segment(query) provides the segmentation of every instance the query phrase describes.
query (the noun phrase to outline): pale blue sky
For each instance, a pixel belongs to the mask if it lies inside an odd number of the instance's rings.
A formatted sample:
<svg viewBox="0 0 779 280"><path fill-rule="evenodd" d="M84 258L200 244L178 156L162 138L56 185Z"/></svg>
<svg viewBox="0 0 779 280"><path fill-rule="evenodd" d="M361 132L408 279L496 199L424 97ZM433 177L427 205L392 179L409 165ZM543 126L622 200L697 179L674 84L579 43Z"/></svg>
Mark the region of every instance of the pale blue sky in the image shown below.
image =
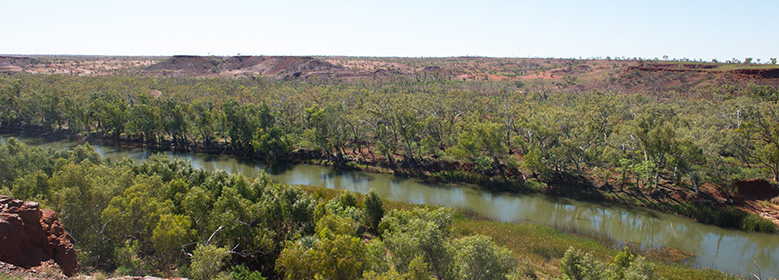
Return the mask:
<svg viewBox="0 0 779 280"><path fill-rule="evenodd" d="M491 0L469 1L350 1L247 1L231 0L209 1L184 1L144 0L124 1L0 0L0 53L13 54L171 55L175 54L214 55L338 55L361 56L454 56L467 55L513 57L644 57L701 58L707 60L753 57L765 60L779 56L779 0L692 1L680 0L638 1L501 1Z"/></svg>

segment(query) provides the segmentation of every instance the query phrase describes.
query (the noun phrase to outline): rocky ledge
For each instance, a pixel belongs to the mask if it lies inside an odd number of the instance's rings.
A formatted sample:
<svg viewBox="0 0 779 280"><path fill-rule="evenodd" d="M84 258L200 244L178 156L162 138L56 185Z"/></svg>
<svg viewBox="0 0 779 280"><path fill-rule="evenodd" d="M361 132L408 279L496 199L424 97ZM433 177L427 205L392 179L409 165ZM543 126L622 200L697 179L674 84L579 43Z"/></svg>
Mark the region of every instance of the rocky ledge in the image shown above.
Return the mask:
<svg viewBox="0 0 779 280"><path fill-rule="evenodd" d="M76 256L76 251L68 236L59 220L55 211L47 209L39 209L38 203L29 201L23 201L0 195L0 261L26 269L30 269L44 265L54 263L61 269L62 273L68 276L72 276L79 272L79 266Z"/></svg>

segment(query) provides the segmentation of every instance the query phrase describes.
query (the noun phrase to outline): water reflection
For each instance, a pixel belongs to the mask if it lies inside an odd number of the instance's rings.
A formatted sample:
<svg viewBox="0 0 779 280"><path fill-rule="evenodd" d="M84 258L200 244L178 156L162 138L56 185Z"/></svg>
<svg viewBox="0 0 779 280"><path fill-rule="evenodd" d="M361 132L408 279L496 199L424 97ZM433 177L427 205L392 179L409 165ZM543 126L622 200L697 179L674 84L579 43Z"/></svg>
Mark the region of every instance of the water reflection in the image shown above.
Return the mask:
<svg viewBox="0 0 779 280"><path fill-rule="evenodd" d="M662 246L677 248L697 255L690 261L698 265L712 267L738 274L758 273L753 262L759 266L763 276L779 277L779 234L749 233L700 224L687 219L650 210L625 207L611 207L559 198L551 198L541 195L525 195L521 196L480 191L467 187L457 187L419 183L414 180L390 175L338 170L319 166L303 164L298 165L280 164L267 165L263 163L229 156L166 152L167 157L190 160L194 167L206 170L224 170L255 177L264 170L269 173L273 180L290 184L317 185L335 189L344 189L364 193L374 188L381 197L391 200L418 203L426 203L471 210L488 217L507 222L526 222L549 225L558 225L608 235L618 240L640 244L644 248L656 248ZM125 158L144 160L154 153L141 149L95 146L96 152L112 160L121 160ZM63 141L50 142L33 138L21 138L25 143L58 149L72 147L78 143ZM8 136L4 135L0 137L0 143L6 143Z"/></svg>

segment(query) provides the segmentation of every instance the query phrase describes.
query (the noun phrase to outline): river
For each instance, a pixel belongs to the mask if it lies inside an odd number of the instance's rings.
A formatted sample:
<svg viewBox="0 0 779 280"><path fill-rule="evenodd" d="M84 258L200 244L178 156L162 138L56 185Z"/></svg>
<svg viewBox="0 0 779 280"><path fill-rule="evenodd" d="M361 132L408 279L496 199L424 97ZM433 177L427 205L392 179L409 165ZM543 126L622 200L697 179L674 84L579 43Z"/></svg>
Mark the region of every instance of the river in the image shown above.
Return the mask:
<svg viewBox="0 0 779 280"><path fill-rule="evenodd" d="M252 178L265 171L276 181L289 184L317 185L333 189L345 189L366 194L373 187L381 197L389 200L438 205L461 209L467 209L496 220L518 223L532 223L567 227L605 235L620 241L638 243L644 249L663 247L676 248L696 255L686 261L695 266L712 267L735 274L748 275L761 273L764 279L770 277L779 278L779 234L754 233L702 224L689 219L647 209L603 205L564 199L552 198L542 195L518 195L488 192L468 187L421 183L415 180L386 174L378 174L356 171L343 171L321 166L306 164L281 164L270 166L264 163L231 156L190 153L164 152L168 157L187 160L195 167L207 170L225 170L229 172L240 173ZM112 160L127 158L143 160L156 153L145 149L92 145L99 154ZM0 136L0 143L5 144L12 135L26 143L55 149L68 148L79 144L71 141L46 141L42 139L5 134Z"/></svg>

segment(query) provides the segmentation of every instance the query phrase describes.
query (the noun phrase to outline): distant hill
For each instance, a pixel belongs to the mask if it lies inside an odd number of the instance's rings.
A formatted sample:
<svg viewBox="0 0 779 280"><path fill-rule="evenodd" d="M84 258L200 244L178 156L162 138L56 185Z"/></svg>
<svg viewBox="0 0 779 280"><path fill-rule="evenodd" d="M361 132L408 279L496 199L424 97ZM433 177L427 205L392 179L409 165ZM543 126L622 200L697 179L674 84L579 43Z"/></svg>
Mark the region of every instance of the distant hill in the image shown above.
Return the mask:
<svg viewBox="0 0 779 280"><path fill-rule="evenodd" d="M346 72L350 70L346 67L332 64L312 57L298 56L238 56L226 57L204 56L194 56L178 55L149 66L143 70L147 72L158 73L165 75L184 76L197 75L195 76L210 75L217 76L254 74L287 77L296 77L320 74Z"/></svg>
<svg viewBox="0 0 779 280"><path fill-rule="evenodd" d="M642 63L635 66L627 67L624 72L635 70L655 72L675 72L680 73L687 72L710 73L728 73L738 75L748 79L774 79L779 78L779 68L772 65L750 65L728 64L700 63Z"/></svg>
<svg viewBox="0 0 779 280"><path fill-rule="evenodd" d="M82 55L31 55L27 56L17 55L0 55L0 74L7 74L11 75L23 72L34 74L56 74L85 76L104 75L108 75L140 67L145 67L152 64L160 59L160 57L116 56Z"/></svg>
<svg viewBox="0 0 779 280"><path fill-rule="evenodd" d="M116 56L42 55L0 55L0 74L14 75L18 73L76 75L83 76L106 75L138 75L190 77L234 77L259 76L281 80L314 78L348 82L360 80L389 81L404 79L417 83L442 82L501 82L521 87L526 91L582 91L597 90L630 92L634 93L650 91L686 91L698 87L725 85L745 86L753 83L761 85L779 85L779 65L761 63L724 63L630 59L496 58L486 57L442 57L420 58L394 57L296 56L199 56L181 55L170 57L151 56L141 57Z"/></svg>
<svg viewBox="0 0 779 280"><path fill-rule="evenodd" d="M0 56L0 73L12 74L24 71L24 67L30 65L32 61L32 59L28 57L6 56Z"/></svg>

